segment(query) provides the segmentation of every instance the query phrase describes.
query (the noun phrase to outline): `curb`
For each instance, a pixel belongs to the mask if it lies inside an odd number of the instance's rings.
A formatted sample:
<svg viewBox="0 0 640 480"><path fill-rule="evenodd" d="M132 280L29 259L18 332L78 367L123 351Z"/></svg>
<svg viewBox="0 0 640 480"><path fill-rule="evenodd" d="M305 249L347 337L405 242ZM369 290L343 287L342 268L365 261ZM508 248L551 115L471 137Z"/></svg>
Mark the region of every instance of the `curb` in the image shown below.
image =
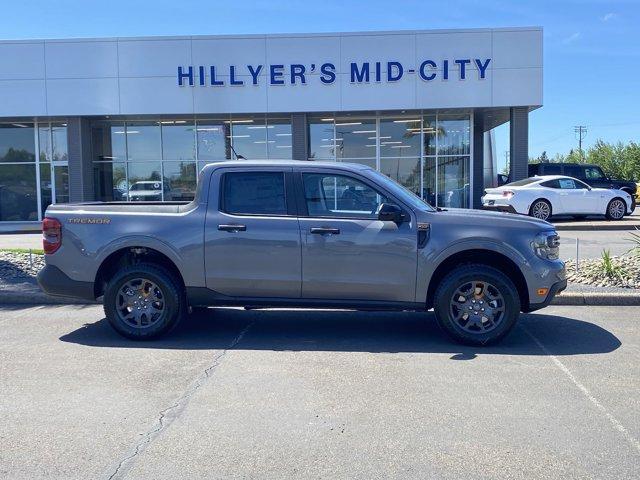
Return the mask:
<svg viewBox="0 0 640 480"><path fill-rule="evenodd" d="M640 224L636 223L626 223L605 222L597 224L590 223L580 224L581 223L573 224L553 224L557 232L558 231L632 231L636 229L640 229Z"/></svg>
<svg viewBox="0 0 640 480"><path fill-rule="evenodd" d="M596 292L582 292L568 293L565 292L555 297L551 303L553 305L576 306L640 306L640 293L618 293Z"/></svg>
<svg viewBox="0 0 640 480"><path fill-rule="evenodd" d="M580 292L570 293L564 292L554 298L550 305L571 306L640 306L640 293L618 293L596 292ZM38 305L99 305L101 302L92 302L70 298L49 296L41 292L32 292L0 291L0 306L9 304L37 306Z"/></svg>

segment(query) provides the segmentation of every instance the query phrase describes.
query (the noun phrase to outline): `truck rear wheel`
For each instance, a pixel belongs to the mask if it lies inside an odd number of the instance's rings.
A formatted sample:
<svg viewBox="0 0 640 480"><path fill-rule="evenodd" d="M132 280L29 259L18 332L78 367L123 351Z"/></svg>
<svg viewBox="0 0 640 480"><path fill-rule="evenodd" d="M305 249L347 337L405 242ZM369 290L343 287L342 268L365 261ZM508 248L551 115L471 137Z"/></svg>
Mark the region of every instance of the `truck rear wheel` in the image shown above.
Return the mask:
<svg viewBox="0 0 640 480"><path fill-rule="evenodd" d="M520 301L517 289L511 280L499 270L485 265L477 264L467 264L455 268L442 280L435 293L434 300L434 312L439 326L456 341L470 345L488 345L497 342L507 335L516 323L520 310Z"/></svg>
<svg viewBox="0 0 640 480"><path fill-rule="evenodd" d="M139 264L126 267L117 272L107 285L103 300L105 315L110 324L120 335L133 340L144 340L157 338L173 329L185 314L186 308L183 291L176 279L165 269L155 265L147 264Z"/></svg>

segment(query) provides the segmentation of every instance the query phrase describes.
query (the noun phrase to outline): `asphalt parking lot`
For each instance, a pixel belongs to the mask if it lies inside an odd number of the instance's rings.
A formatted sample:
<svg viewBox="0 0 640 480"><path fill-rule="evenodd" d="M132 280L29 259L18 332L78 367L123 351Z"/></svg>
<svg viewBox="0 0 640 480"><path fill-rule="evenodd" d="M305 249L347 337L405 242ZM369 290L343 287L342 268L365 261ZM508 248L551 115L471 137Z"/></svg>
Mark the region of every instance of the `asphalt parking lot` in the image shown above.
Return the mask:
<svg viewBox="0 0 640 480"><path fill-rule="evenodd" d="M0 477L13 479L56 478L521 478L638 478L640 474L640 307L554 307L524 317L514 332L499 346L480 349L451 344L438 329L431 313L376 313L214 309L198 312L164 340L141 344L122 339L110 330L99 306L21 307L1 306L0 311L0 446Z"/></svg>

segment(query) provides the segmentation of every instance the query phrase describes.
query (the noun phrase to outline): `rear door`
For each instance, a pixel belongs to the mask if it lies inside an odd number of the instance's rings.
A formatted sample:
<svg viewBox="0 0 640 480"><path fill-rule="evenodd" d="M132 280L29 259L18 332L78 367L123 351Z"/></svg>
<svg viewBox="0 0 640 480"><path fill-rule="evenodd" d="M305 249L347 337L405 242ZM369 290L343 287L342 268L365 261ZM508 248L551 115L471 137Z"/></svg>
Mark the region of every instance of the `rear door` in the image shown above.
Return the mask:
<svg viewBox="0 0 640 480"><path fill-rule="evenodd" d="M415 292L417 257L417 229L414 215L411 210L383 191L371 181L352 172L337 170L308 168L301 171L296 177L301 214L299 218L302 238L302 297L308 299L320 299L415 302ZM399 225L390 221L378 221L376 211L382 202L398 204L405 212L407 220Z"/></svg>
<svg viewBox="0 0 640 480"><path fill-rule="evenodd" d="M205 271L207 288L224 295L238 297L272 297L299 298L301 293L301 249L300 232L295 210L295 200L291 167L230 167L215 170L212 175L205 227Z"/></svg>

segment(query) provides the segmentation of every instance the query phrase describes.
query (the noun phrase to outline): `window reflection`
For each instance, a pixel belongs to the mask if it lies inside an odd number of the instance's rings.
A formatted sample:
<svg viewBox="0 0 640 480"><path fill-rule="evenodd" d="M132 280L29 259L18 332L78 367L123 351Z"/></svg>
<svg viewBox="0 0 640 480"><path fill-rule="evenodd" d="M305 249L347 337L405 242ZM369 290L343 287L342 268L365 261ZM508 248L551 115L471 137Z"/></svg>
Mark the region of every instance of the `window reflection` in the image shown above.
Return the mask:
<svg viewBox="0 0 640 480"><path fill-rule="evenodd" d="M380 119L380 157L420 157L421 122L420 118L397 118L395 119ZM375 134L370 139L375 141Z"/></svg>
<svg viewBox="0 0 640 480"><path fill-rule="evenodd" d="M396 181L415 194L420 196L421 170L420 158L380 158L380 171Z"/></svg>
<svg viewBox="0 0 640 480"><path fill-rule="evenodd" d="M333 118L327 117L323 119L310 119L308 124L309 158L316 159L335 160L334 135L334 125Z"/></svg>
<svg viewBox="0 0 640 480"><path fill-rule="evenodd" d="M366 119L338 118L335 122L336 159L371 158L375 160L376 156L376 143L375 139L376 131L376 123L375 119Z"/></svg>
<svg viewBox="0 0 640 480"><path fill-rule="evenodd" d="M470 150L470 121L468 115L440 115L438 118L438 155L452 155L469 154Z"/></svg>
<svg viewBox="0 0 640 480"><path fill-rule="evenodd" d="M438 157L438 205L453 208L463 208L467 207L470 193L469 174L469 157Z"/></svg>
<svg viewBox="0 0 640 480"><path fill-rule="evenodd" d="M161 166L160 162L150 162L146 163L128 163L127 167L128 175L128 193L130 201L162 201L163 197L163 184L161 174Z"/></svg>
<svg viewBox="0 0 640 480"><path fill-rule="evenodd" d="M196 162L164 162L163 167L164 183L164 201L191 201L195 197L196 183Z"/></svg>
<svg viewBox="0 0 640 480"><path fill-rule="evenodd" d="M197 131L197 145L198 159L208 161L220 161L231 158L230 139L230 124L219 121L213 121L207 120L205 121L198 121L196 129Z"/></svg>
<svg viewBox="0 0 640 480"><path fill-rule="evenodd" d="M246 118L231 120L231 144L237 155L250 159L267 159L267 136L266 132L267 128L266 119L263 117L258 117L250 118Z"/></svg>
<svg viewBox="0 0 640 480"><path fill-rule="evenodd" d="M425 115L423 118L423 132L424 154L427 155L436 155L436 140L437 124L435 115Z"/></svg>
<svg viewBox="0 0 640 480"><path fill-rule="evenodd" d="M94 163L94 180L96 200L103 201L127 201L128 185L126 179L126 163L115 163L105 162L103 163Z"/></svg>
<svg viewBox="0 0 640 480"><path fill-rule="evenodd" d="M127 122L126 129L113 132L117 135L126 135L126 140L127 156L128 160L140 161L141 160L158 160L162 158L160 122Z"/></svg>
<svg viewBox="0 0 640 480"><path fill-rule="evenodd" d="M9 124L0 124L0 162L35 162L34 128L33 124L25 123L13 123Z"/></svg>
<svg viewBox="0 0 640 480"><path fill-rule="evenodd" d="M67 125L63 123L61 124L51 123L52 149L52 155L53 161L68 161L67 131Z"/></svg>
<svg viewBox="0 0 640 480"><path fill-rule="evenodd" d="M30 164L0 164L0 221L37 221L39 217L37 207L37 196L36 173L35 163ZM35 144L33 137L32 144Z"/></svg>
<svg viewBox="0 0 640 480"><path fill-rule="evenodd" d="M184 120L169 120L161 122L162 130L162 145L163 159L168 160L195 160L196 156L196 145L195 126L194 122L188 122Z"/></svg>
<svg viewBox="0 0 640 480"><path fill-rule="evenodd" d="M275 159L292 159L292 137L290 120L286 119L267 119L267 140L268 158Z"/></svg>
<svg viewBox="0 0 640 480"><path fill-rule="evenodd" d="M91 136L93 155L94 161L124 161L126 158L126 139L124 123L115 123L115 124L103 122L92 125Z"/></svg>

